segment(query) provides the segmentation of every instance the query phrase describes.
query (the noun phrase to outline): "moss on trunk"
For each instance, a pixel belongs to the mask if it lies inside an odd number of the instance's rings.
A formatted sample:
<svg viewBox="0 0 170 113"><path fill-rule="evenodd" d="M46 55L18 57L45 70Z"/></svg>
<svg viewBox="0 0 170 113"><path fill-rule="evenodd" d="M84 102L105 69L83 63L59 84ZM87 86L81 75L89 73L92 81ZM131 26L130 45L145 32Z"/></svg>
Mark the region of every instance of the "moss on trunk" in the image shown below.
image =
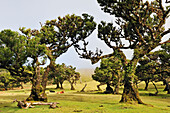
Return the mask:
<svg viewBox="0 0 170 113"><path fill-rule="evenodd" d="M124 88L121 100L120 101L120 102L129 103L133 103L144 104L140 98L137 86L134 82L135 82L134 79L134 75L135 77L134 72L135 74L136 65L138 61L139 60L134 60L136 59L132 60L130 63L129 62L125 68L124 84Z"/></svg>
<svg viewBox="0 0 170 113"><path fill-rule="evenodd" d="M44 93L43 92L41 89L42 88L32 88L30 96L25 100L30 101L42 101L47 102L47 95Z"/></svg>
<svg viewBox="0 0 170 113"><path fill-rule="evenodd" d="M135 102L136 103L140 104L144 104L141 99L140 99L138 90L136 86L129 82L126 82L124 86L124 88L121 100L120 101L120 102L131 103Z"/></svg>
<svg viewBox="0 0 170 113"><path fill-rule="evenodd" d="M47 101L47 95L45 93L45 89L42 87L41 82L42 82L41 79L40 70L39 65L36 69L36 72L33 76L32 83L32 87L30 96L25 100L30 101Z"/></svg>

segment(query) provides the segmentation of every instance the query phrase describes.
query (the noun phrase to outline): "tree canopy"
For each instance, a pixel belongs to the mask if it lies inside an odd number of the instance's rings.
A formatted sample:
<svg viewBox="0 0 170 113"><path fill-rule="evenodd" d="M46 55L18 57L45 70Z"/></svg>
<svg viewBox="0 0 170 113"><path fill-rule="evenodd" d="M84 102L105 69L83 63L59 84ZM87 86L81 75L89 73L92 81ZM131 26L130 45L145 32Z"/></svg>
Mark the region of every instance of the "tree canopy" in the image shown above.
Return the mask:
<svg viewBox="0 0 170 113"><path fill-rule="evenodd" d="M165 44L160 47L163 49L153 52L151 52L146 56L140 59L139 62L140 65L138 65L136 71L136 75L137 75L139 80L144 81L145 81L146 85L145 90L147 90L148 83L154 81L163 81L166 86L165 90L169 92L169 85L168 80L170 76L169 75L169 67L170 69L169 65L170 61L168 60L170 59L169 52L169 43Z"/></svg>
<svg viewBox="0 0 170 113"><path fill-rule="evenodd" d="M46 85L47 85L48 75L51 70L55 70L55 60L69 49L69 48L77 43L82 40L86 38L93 32L96 27L96 24L93 17L87 14L82 14L82 18L81 16L77 16L73 14L74 15L67 15L61 18L62 17L58 17L58 21L57 19L53 20L47 20L45 24L41 24L41 29L39 30L36 29L34 30L29 29L21 28L20 29L22 32L27 38L31 38L34 37L34 38L38 37L40 42L40 45L45 45L46 53L46 57L50 60L50 64L47 67L42 78L42 82L41 83L43 96L39 98L44 98L41 100L47 100L47 97L45 93ZM33 100L34 94L36 94L37 93L31 93L29 100ZM32 92L36 91L34 90L32 90Z"/></svg>
<svg viewBox="0 0 170 113"><path fill-rule="evenodd" d="M118 94L119 92L119 86L123 76L122 64L120 59L115 57L111 57L107 59L106 58L101 60L100 67L97 67L95 70L93 75L92 76L93 79L101 83L101 84L105 84L110 85L106 87L109 87L111 84L111 86L115 86L115 91L113 92L107 91L105 92Z"/></svg>
<svg viewBox="0 0 170 113"><path fill-rule="evenodd" d="M65 80L66 80L70 83L71 87L71 90L75 90L74 86L72 85L77 83L75 82L80 79L80 73L76 72L75 69L77 68L70 66L66 66L64 63L60 65L61 64L58 64L56 65L54 70L50 72L49 77L49 79L53 79L54 83L53 81L53 84L57 84L57 87L55 88L59 88L63 89L63 86L62 85ZM61 86L60 88L59 86L59 82Z"/></svg>
<svg viewBox="0 0 170 113"><path fill-rule="evenodd" d="M122 95L122 98L120 102L130 102L135 101L141 104L144 104L140 98L138 92L137 88L134 84L134 75L136 66L139 59L150 52L155 48L160 45L170 42L169 39L161 43L163 37L169 33L170 29L165 30L164 25L169 16L170 8L162 6L162 0L152 1L151 2L140 0L97 0L103 11L110 14L115 16L116 20L114 23L109 23L102 21L98 26L98 38L105 42L106 45L112 49L113 49L113 53L105 55L102 55L102 51L97 50L96 53L87 50L88 43L84 40L84 48L77 44L75 47L77 51L81 58L91 59L92 65L100 60L100 59L109 57L114 56L120 57L122 61L123 67L125 71L124 84L124 91ZM133 49L133 56L129 63L127 59L122 49Z"/></svg>

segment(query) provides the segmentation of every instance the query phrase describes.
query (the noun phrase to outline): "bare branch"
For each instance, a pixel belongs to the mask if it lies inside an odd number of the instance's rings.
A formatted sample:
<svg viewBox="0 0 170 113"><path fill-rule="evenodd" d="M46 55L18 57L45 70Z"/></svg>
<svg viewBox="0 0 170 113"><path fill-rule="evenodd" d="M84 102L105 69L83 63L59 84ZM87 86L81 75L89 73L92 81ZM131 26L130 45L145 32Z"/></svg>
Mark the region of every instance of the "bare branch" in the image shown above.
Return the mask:
<svg viewBox="0 0 170 113"><path fill-rule="evenodd" d="M162 37L167 34L170 33L170 27L168 30L163 32L161 35L161 37Z"/></svg>
<svg viewBox="0 0 170 113"><path fill-rule="evenodd" d="M164 45L162 44L170 43L170 39L164 42L158 44L160 45Z"/></svg>
<svg viewBox="0 0 170 113"><path fill-rule="evenodd" d="M164 14L165 11L162 4L162 0L159 0L159 4L160 8Z"/></svg>

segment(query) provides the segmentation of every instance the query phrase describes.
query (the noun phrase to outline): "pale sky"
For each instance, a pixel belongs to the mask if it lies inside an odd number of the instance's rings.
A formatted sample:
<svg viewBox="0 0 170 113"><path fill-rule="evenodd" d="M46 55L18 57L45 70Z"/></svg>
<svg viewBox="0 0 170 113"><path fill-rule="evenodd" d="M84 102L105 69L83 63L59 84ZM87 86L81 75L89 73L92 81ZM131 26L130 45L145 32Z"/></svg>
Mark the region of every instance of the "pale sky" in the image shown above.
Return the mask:
<svg viewBox="0 0 170 113"><path fill-rule="evenodd" d="M104 13L100 8L99 3L98 5L97 0L0 0L0 30L9 29L16 31L20 31L19 30L20 27L24 27L34 29L40 29L40 25L39 22L44 23L45 23L46 20L57 19L58 15L62 17L68 14L75 14L81 16L82 13L87 13L90 15L94 16L95 21L98 23L103 20L103 21L114 22L114 17L109 15L109 14ZM98 63L94 65L91 64L90 60L82 59L81 60L75 51L74 48L70 48L66 53L59 57L56 61L56 63L64 63L67 65L72 65L78 69L81 68L94 68L100 64ZM93 50L95 50L97 46L100 49L104 50L105 54L110 53L113 51L107 47L103 42L98 39L97 38L97 28L96 30L87 40L91 41L90 42L89 48ZM131 59L132 51L128 50L127 50L125 52L127 57ZM170 27L170 18L167 22L166 28Z"/></svg>

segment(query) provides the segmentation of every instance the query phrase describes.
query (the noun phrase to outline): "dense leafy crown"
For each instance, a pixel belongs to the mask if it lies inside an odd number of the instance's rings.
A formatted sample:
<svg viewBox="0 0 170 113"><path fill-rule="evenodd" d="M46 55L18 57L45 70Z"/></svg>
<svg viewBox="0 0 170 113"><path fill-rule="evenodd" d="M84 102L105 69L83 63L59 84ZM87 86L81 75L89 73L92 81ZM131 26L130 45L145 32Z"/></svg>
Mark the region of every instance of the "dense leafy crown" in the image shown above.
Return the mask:
<svg viewBox="0 0 170 113"><path fill-rule="evenodd" d="M35 58L41 56L45 53L44 49L45 49L43 45L40 45L39 41L40 42L39 38L33 38L29 39L23 35L22 35L17 32L16 32L9 30L4 30L0 32L0 68L3 68L8 70L12 75L16 75L21 76L21 72L23 75L24 69L24 64L26 64L29 57L34 59Z"/></svg>
<svg viewBox="0 0 170 113"><path fill-rule="evenodd" d="M47 53L49 58L51 59L50 56L52 56L56 59L58 57L63 53L65 53L68 49L68 48L89 36L94 30L96 26L96 24L93 20L93 17L88 15L89 14L82 14L82 18L81 16L77 16L73 14L74 15L66 15L64 18L58 17L58 20L53 20L49 21L49 20L43 25L41 25L41 29L39 30L33 30L29 29L25 30L25 28L21 28L20 30L28 37L36 36L41 38L40 40L41 44L45 44L46 45L48 49L47 49L49 53Z"/></svg>
<svg viewBox="0 0 170 113"><path fill-rule="evenodd" d="M97 67L95 70L93 75L92 76L93 79L100 82L112 84L113 85L117 83L118 81L118 79L122 78L123 75L122 64L120 59L113 57L107 59L106 58L101 60L100 67Z"/></svg>

